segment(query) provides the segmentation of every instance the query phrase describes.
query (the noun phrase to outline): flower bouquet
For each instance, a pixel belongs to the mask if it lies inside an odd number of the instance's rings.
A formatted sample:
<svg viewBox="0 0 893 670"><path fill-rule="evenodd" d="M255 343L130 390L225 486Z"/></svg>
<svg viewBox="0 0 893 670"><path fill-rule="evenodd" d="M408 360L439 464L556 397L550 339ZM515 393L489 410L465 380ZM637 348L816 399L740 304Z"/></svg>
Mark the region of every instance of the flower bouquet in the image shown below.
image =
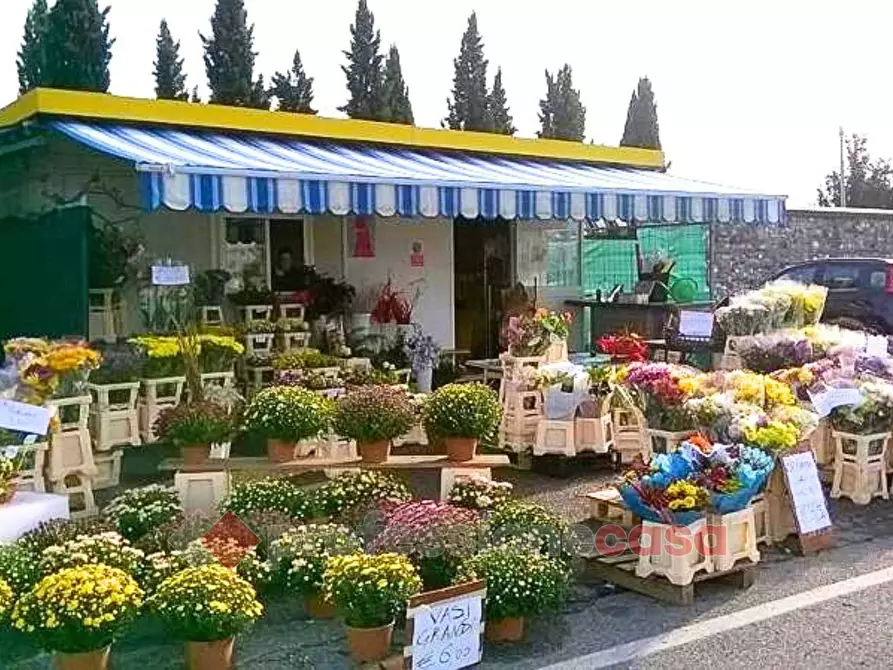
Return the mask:
<svg viewBox="0 0 893 670"><path fill-rule="evenodd" d="M687 368L661 363L633 363L621 373L621 383L635 394L647 420L649 429L675 433L691 430L695 427L694 419L684 405L686 397L683 380L696 374Z"/></svg>
<svg viewBox="0 0 893 670"><path fill-rule="evenodd" d="M444 588L450 584L460 561L471 555L475 547L477 514L473 511L446 503L424 500L403 503L389 512L383 529L370 543L369 548L372 553L396 552L407 556L417 567L426 591Z"/></svg>
<svg viewBox="0 0 893 670"><path fill-rule="evenodd" d="M257 600L254 588L234 572L218 563L187 568L165 580L147 602L149 609L161 622L170 635L187 642L187 664L190 669L213 670L225 670L232 667L234 637L248 629L263 613L263 606Z"/></svg>
<svg viewBox="0 0 893 670"><path fill-rule="evenodd" d="M411 367L415 375L420 392L429 393L431 389L433 377L433 372L439 360L439 347L432 336L423 334L421 328L416 326L413 331L406 339L405 344Z"/></svg>
<svg viewBox="0 0 893 670"><path fill-rule="evenodd" d="M639 336L635 334L618 334L614 335L605 335L596 340L596 348L602 353L611 356L613 361L620 362L642 362L646 360L648 351L645 341Z"/></svg>
<svg viewBox="0 0 893 670"><path fill-rule="evenodd" d="M700 471L695 475L695 481L710 493L710 509L722 515L740 511L747 507L751 500L763 490L775 465L775 459L764 450L740 445L716 445L702 463Z"/></svg>
<svg viewBox="0 0 893 670"><path fill-rule="evenodd" d="M503 334L503 339L507 342L509 352L512 356L523 357L543 356L552 345L565 345L568 338L573 317L569 312L559 313L544 309L538 309L519 316L510 317L507 325ZM561 356L554 360L562 360Z"/></svg>
<svg viewBox="0 0 893 670"><path fill-rule="evenodd" d="M331 557L327 562L323 577L323 585L325 597L345 620L348 644L352 656L357 662L380 661L388 655L395 619L404 609L409 598L421 590L422 582L416 569L407 557L392 553L373 555L358 553Z"/></svg>
<svg viewBox="0 0 893 670"><path fill-rule="evenodd" d="M486 602L486 636L490 642L517 641L523 638L525 618L555 610L563 604L568 594L569 573L565 565L559 560L530 549L510 543L490 547L467 559L459 566L455 582L459 583L479 579L485 580L487 589Z"/></svg>
<svg viewBox="0 0 893 670"><path fill-rule="evenodd" d="M307 440L315 440L328 429L334 406L331 401L310 390L294 386L274 386L263 389L253 397L244 413L244 420L247 428L267 438L268 456L272 462L287 462L294 458L298 443Z"/></svg>
<svg viewBox="0 0 893 670"><path fill-rule="evenodd" d="M414 409L406 392L391 386L366 386L353 388L337 402L333 420L333 428L338 435L355 440L364 462L371 463L387 462L392 440L407 434L415 424L416 418Z"/></svg>
<svg viewBox="0 0 893 670"><path fill-rule="evenodd" d="M42 647L55 653L60 668L66 667L99 670L106 667L110 645L124 633L140 612L143 594L136 582L125 571L103 564L90 564L64 569L46 577L32 590L21 597L16 604L11 617L12 627L32 638Z"/></svg>
<svg viewBox="0 0 893 670"><path fill-rule="evenodd" d="M838 407L833 410L831 416L831 422L834 429L841 432L858 435L870 435L890 432L893 428L893 385L883 381L859 381L858 386L862 394L862 400L858 405Z"/></svg>

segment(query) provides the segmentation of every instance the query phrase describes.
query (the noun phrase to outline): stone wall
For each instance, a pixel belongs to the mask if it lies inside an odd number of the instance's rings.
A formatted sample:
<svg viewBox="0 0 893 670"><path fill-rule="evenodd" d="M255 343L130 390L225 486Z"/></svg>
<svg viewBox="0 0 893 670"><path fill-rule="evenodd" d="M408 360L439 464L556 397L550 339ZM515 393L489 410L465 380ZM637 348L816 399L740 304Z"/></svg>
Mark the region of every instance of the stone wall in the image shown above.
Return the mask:
<svg viewBox="0 0 893 670"><path fill-rule="evenodd" d="M828 208L787 210L787 223L782 226L757 226L750 224L713 224L711 232L711 278L714 297L719 298L729 294L757 286L788 265L809 260L832 257L893 257L893 211Z"/></svg>

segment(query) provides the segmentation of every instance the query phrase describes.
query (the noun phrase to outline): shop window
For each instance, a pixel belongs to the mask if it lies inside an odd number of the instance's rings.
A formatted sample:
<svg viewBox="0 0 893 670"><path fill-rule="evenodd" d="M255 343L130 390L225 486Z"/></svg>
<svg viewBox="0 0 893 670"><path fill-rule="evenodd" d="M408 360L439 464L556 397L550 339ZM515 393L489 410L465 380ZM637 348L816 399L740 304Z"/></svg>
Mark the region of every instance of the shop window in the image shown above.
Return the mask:
<svg viewBox="0 0 893 670"><path fill-rule="evenodd" d="M248 276L261 279L264 284L268 283L269 272L268 255L268 230L266 218L227 218L224 223L225 229L225 235L222 247L222 267L233 275Z"/></svg>
<svg viewBox="0 0 893 670"><path fill-rule="evenodd" d="M518 280L527 286L552 287L580 287L580 225L575 222L562 223L558 222L533 222L519 222L517 226L517 249L516 264Z"/></svg>

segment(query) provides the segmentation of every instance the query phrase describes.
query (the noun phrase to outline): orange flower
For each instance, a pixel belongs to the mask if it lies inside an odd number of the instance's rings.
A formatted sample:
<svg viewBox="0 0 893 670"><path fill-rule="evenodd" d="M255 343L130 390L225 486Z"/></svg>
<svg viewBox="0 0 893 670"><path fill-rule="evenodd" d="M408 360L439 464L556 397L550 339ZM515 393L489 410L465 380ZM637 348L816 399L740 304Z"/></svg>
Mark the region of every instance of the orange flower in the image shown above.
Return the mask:
<svg viewBox="0 0 893 670"><path fill-rule="evenodd" d="M711 440L701 433L698 433L685 440L706 454L712 450L713 444Z"/></svg>

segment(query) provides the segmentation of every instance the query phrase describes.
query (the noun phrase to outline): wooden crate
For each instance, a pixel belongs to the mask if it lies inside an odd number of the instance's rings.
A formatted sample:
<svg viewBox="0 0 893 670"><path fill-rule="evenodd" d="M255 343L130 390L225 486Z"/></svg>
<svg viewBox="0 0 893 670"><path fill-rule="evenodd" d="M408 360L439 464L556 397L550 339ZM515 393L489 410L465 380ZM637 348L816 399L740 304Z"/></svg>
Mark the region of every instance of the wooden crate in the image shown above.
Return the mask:
<svg viewBox="0 0 893 670"><path fill-rule="evenodd" d="M272 319L273 311L273 305L245 305L239 307L239 312L241 317L244 322L259 321L269 321Z"/></svg>
<svg viewBox="0 0 893 670"><path fill-rule="evenodd" d="M727 514L708 514L707 520L712 535L718 539L719 543L712 546L711 551L714 563L714 569L718 571L728 571L739 561L746 560L756 564L760 559L760 553L757 547L756 521L753 508L749 507L740 511Z"/></svg>
<svg viewBox="0 0 893 670"><path fill-rule="evenodd" d="M598 522L618 524L628 528L640 523L639 517L627 508L619 492L614 488L608 488L584 494L590 505L590 518Z"/></svg>
<svg viewBox="0 0 893 670"><path fill-rule="evenodd" d="M868 504L873 498L878 497L888 500L889 496L887 481L888 461L888 445L891 433L882 433L870 435L861 435L851 434L840 431L832 431L836 446L833 481L831 491L831 498L849 497L854 503L861 505Z"/></svg>
<svg viewBox="0 0 893 670"><path fill-rule="evenodd" d="M119 446L137 445L141 442L137 404L140 386L139 382L104 385L88 385L93 397L90 415L90 424L95 449L99 451L107 451Z"/></svg>
<svg viewBox="0 0 893 670"><path fill-rule="evenodd" d="M642 520L642 537L648 537L650 541L649 549L640 552L638 563L636 567L636 575L643 578L655 575L666 577L673 585L682 586L692 583L696 574L702 571L709 573L714 571L713 557L706 535L706 519L702 518L686 526L674 526ZM683 554L677 554L669 534L680 532L688 538L691 545L689 551Z"/></svg>
<svg viewBox="0 0 893 670"><path fill-rule="evenodd" d="M575 424L573 420L556 421L554 420L540 419L537 427L536 438L533 450L533 456L539 456L549 454L563 455L569 457L574 457L576 452L575 431Z"/></svg>
<svg viewBox="0 0 893 670"><path fill-rule="evenodd" d="M121 449L115 451L95 454L94 459L97 472L93 479L93 490L101 490L116 487L120 484L122 453Z"/></svg>
<svg viewBox="0 0 893 670"><path fill-rule="evenodd" d="M606 413L599 417L593 418L575 417L575 429L576 453L590 451L596 453L608 453L614 445L613 426L612 418L610 413Z"/></svg>

